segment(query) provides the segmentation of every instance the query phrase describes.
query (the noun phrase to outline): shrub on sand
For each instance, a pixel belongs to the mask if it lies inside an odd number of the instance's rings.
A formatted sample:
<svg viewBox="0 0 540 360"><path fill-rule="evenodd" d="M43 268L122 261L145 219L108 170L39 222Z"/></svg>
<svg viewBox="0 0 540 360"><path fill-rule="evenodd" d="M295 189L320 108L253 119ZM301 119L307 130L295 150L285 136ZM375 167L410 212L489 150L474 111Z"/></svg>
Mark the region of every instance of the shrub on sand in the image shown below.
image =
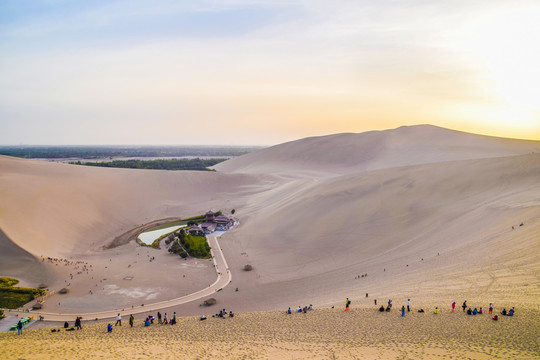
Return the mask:
<svg viewBox="0 0 540 360"><path fill-rule="evenodd" d="M208 299L203 302L204 306L211 306L215 304L217 303L215 302L217 302L215 298L210 298Z"/></svg>

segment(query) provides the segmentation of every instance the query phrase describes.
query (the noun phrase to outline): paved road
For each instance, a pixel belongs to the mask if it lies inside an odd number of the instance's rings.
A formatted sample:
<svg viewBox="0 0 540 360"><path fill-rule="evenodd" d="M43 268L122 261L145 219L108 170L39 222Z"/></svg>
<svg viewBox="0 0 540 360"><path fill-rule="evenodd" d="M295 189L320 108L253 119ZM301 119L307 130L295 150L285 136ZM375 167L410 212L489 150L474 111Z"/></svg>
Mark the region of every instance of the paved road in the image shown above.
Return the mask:
<svg viewBox="0 0 540 360"><path fill-rule="evenodd" d="M24 316L33 315L36 320L41 315L48 321L73 321L78 316L82 316L83 320L103 319L114 318L119 312L122 316L124 321L127 321L127 316L131 314L146 313L190 302L206 297L210 296L230 283L232 279L231 273L216 236L208 235L207 238L211 248L211 252L217 275L217 279L213 284L206 288L179 298L134 307L126 310L116 309L105 311L86 313L52 313L41 311L22 312L14 311L6 311L6 315L25 314Z"/></svg>

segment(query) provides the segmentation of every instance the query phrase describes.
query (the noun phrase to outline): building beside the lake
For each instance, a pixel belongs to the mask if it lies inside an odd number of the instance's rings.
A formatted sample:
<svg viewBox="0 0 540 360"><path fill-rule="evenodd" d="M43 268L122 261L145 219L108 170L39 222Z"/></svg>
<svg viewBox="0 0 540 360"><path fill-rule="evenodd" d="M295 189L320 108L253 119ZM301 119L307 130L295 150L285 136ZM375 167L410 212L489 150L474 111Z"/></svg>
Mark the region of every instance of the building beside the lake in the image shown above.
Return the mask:
<svg viewBox="0 0 540 360"><path fill-rule="evenodd" d="M234 220L221 214L217 215L213 211L208 211L205 215L205 221L199 227L205 232L203 233L207 234L211 233L217 230L220 231L225 231L230 229L234 224Z"/></svg>
<svg viewBox="0 0 540 360"><path fill-rule="evenodd" d="M189 234L197 236L204 236L205 234L205 232L203 228L199 226L191 226L187 231Z"/></svg>
<svg viewBox="0 0 540 360"><path fill-rule="evenodd" d="M203 222L200 227L202 228L205 234L209 234L214 232L215 230L216 232L216 224L209 222Z"/></svg>
<svg viewBox="0 0 540 360"><path fill-rule="evenodd" d="M217 230L220 230L225 231L231 228L234 224L234 220L223 215L218 215L220 216L215 217L214 221L216 224Z"/></svg>
<svg viewBox="0 0 540 360"><path fill-rule="evenodd" d="M205 215L205 222L210 223L214 222L215 217L215 213L211 211L208 211Z"/></svg>

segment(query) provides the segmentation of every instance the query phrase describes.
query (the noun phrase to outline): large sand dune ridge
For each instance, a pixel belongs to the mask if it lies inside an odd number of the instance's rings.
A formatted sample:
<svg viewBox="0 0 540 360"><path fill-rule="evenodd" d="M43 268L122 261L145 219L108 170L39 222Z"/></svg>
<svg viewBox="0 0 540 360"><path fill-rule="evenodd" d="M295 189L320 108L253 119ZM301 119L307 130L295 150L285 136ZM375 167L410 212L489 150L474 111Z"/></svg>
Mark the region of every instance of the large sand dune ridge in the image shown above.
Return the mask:
<svg viewBox="0 0 540 360"><path fill-rule="evenodd" d="M260 150L215 166L219 171L253 173L306 174L310 176L333 176L377 169L446 161L511 156L540 151L540 142L492 137L460 132L429 125L419 125L417 126L404 126L397 129L359 133L347 133L301 139Z"/></svg>
<svg viewBox="0 0 540 360"><path fill-rule="evenodd" d="M0 157L0 227L7 236L0 238L13 260L27 261L28 254L69 257L90 256L110 271L102 262L119 253L115 270L120 278L137 247L132 243L116 249L102 249L119 235L133 228L158 219L196 215L209 209L229 211L234 208L241 225L222 236L221 246L233 274L233 284L216 295L218 302L239 310L277 309L304 302L332 305L346 296L359 297L366 293L379 298L415 296L426 303L459 296L482 301L487 298L533 306L540 293L538 284L540 239L540 142L493 138L424 126L359 134L341 134L301 140L272 147L218 164L216 172L174 172L95 168ZM175 268L175 259L164 251L158 257L163 266L143 265L130 285L159 285L164 270ZM174 309L185 314L199 314L205 310L194 303ZM1 261L0 274L7 274L14 264ZM72 304L89 302L81 290ZM71 283L75 293L90 282ZM211 274L207 272L199 277L207 286ZM247 262L255 268L250 273L241 270ZM194 281L184 289L196 289Z"/></svg>

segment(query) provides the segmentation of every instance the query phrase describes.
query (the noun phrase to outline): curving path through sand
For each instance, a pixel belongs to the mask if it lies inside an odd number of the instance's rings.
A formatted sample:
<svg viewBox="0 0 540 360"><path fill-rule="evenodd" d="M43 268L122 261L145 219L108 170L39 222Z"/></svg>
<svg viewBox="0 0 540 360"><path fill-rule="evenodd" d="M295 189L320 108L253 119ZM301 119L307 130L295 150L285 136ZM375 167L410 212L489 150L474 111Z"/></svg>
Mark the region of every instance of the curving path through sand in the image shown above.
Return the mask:
<svg viewBox="0 0 540 360"><path fill-rule="evenodd" d="M51 321L73 321L77 316L81 316L85 320L89 320L115 318L119 312L126 322L127 320L126 316L130 314L146 313L194 301L211 295L223 288L231 282L232 276L225 258L218 241L217 236L209 235L207 237L211 249L211 253L217 274L217 278L215 282L208 287L199 291L177 298L140 306L136 306L126 309L116 309L105 311L85 313L53 313L38 311L22 312L23 314L33 315L36 320L40 315L44 317L44 320ZM6 311L6 314L20 314L21 311Z"/></svg>

